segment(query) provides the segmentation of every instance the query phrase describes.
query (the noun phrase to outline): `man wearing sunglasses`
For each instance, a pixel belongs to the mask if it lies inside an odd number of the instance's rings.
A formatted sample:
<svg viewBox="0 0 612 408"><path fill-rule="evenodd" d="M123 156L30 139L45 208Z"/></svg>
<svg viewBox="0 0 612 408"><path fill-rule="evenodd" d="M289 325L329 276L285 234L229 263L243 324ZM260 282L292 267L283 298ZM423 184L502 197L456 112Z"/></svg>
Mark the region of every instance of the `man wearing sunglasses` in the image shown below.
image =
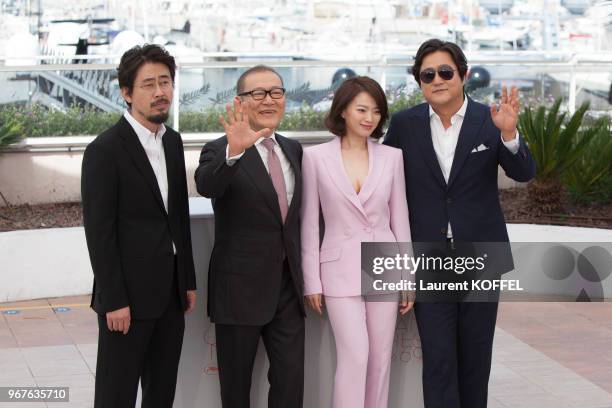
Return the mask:
<svg viewBox="0 0 612 408"><path fill-rule="evenodd" d="M535 176L535 165L525 142L517 131L519 108L518 91L514 87L509 94L503 87L501 101L497 106L489 107L476 102L464 94L464 83L468 68L465 56L456 44L433 39L422 44L417 53L412 71L427 102L394 115L385 139L385 144L403 149L407 197L413 242L446 241L448 247L454 249L455 241L472 242L508 242L508 235L498 196L497 178L499 164L510 178L524 183ZM487 406L487 395L498 301L487 302L419 302L418 293L415 311L423 352L423 387L425 408L483 408Z"/></svg>
<svg viewBox="0 0 612 408"><path fill-rule="evenodd" d="M248 408L253 364L261 337L269 358L269 408L302 408L304 379L304 314L300 252L299 214L301 198L301 170L302 149L300 143L275 133L285 111L285 92L281 76L270 67L260 65L249 69L239 77L233 109L227 105L227 118L221 117L226 135L204 146L195 178L198 192L206 197L212 198L215 215L215 242L209 268L208 313L216 328L216 344L222 404L223 408Z"/></svg>

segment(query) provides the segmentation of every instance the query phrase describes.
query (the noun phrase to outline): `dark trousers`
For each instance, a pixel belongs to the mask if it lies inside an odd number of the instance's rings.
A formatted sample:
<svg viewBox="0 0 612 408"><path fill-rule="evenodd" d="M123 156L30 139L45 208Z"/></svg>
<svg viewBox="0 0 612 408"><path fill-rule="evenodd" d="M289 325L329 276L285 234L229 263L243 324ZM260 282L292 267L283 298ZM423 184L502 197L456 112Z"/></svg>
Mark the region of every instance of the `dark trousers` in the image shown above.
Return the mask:
<svg viewBox="0 0 612 408"><path fill-rule="evenodd" d="M222 405L223 408L250 408L250 395L252 372L260 337L262 338L270 363L268 378L270 385L268 400L268 408L301 408L303 403L304 377L304 336L305 332L304 319L299 305L299 301L287 268L285 268L279 300L275 316L272 321L262 326L250 326L215 324L216 344Z"/></svg>
<svg viewBox="0 0 612 408"><path fill-rule="evenodd" d="M139 379L142 387L142 408L172 408L176 386L178 368L182 345L185 325L184 312L181 306L175 277L172 292L177 294L172 296L163 315L156 319L139 320L132 318L128 334L109 331L105 315L98 315L99 335L95 387L95 408L133 408L136 403Z"/></svg>
<svg viewBox="0 0 612 408"><path fill-rule="evenodd" d="M425 408L487 408L488 384L491 365L493 340L497 314L498 302L435 303L417 302L415 306L415 314L420 337L423 356L423 387Z"/></svg>

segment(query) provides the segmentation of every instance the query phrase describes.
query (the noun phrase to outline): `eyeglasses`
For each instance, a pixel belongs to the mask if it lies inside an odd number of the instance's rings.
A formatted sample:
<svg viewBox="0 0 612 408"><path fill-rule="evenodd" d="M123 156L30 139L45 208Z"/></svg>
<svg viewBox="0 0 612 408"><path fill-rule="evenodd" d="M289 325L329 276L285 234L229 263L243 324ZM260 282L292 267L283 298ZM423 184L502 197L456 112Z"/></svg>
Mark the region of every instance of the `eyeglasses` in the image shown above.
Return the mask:
<svg viewBox="0 0 612 408"><path fill-rule="evenodd" d="M164 79L157 82L157 84L162 91L166 91L171 90L173 86L173 82L168 79ZM156 91L156 82L152 81L146 83L139 86L139 88L146 92L153 93Z"/></svg>
<svg viewBox="0 0 612 408"><path fill-rule="evenodd" d="M285 94L285 88L280 87L276 87L269 90L259 89L255 89L251 91L239 93L238 96L245 96L249 95L255 100L261 100L265 99L268 93L272 99L281 99Z"/></svg>
<svg viewBox="0 0 612 408"><path fill-rule="evenodd" d="M448 81L452 79L454 75L455 71L451 66L444 64L437 67L437 72L441 79ZM435 78L436 72L435 68L427 68L420 72L419 77L422 83L429 84L433 82Z"/></svg>

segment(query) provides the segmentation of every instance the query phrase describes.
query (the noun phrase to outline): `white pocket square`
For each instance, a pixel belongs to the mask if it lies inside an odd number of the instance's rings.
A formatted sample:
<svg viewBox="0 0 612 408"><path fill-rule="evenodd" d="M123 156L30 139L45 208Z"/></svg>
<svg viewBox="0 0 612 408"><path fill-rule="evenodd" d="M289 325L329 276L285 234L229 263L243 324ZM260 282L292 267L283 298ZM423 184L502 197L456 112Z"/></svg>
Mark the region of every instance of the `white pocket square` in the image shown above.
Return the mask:
<svg viewBox="0 0 612 408"><path fill-rule="evenodd" d="M482 151L490 149L486 146L482 144L480 144L480 145L472 150L471 153L481 152Z"/></svg>

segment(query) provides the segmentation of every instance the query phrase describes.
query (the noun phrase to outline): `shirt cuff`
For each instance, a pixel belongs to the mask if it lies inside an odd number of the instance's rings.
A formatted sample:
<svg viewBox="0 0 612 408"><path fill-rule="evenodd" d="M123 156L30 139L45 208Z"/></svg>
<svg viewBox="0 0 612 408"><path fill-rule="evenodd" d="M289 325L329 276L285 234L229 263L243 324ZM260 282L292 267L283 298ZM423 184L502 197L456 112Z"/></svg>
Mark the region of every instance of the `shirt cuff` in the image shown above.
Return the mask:
<svg viewBox="0 0 612 408"><path fill-rule="evenodd" d="M231 157L229 155L229 145L227 145L226 148L226 164L231 167L232 166L243 156L245 152L243 152L237 155L235 155Z"/></svg>
<svg viewBox="0 0 612 408"><path fill-rule="evenodd" d="M513 154L517 154L519 150L519 134L517 130L515 138L509 141L504 141L502 136L500 136L505 147Z"/></svg>

